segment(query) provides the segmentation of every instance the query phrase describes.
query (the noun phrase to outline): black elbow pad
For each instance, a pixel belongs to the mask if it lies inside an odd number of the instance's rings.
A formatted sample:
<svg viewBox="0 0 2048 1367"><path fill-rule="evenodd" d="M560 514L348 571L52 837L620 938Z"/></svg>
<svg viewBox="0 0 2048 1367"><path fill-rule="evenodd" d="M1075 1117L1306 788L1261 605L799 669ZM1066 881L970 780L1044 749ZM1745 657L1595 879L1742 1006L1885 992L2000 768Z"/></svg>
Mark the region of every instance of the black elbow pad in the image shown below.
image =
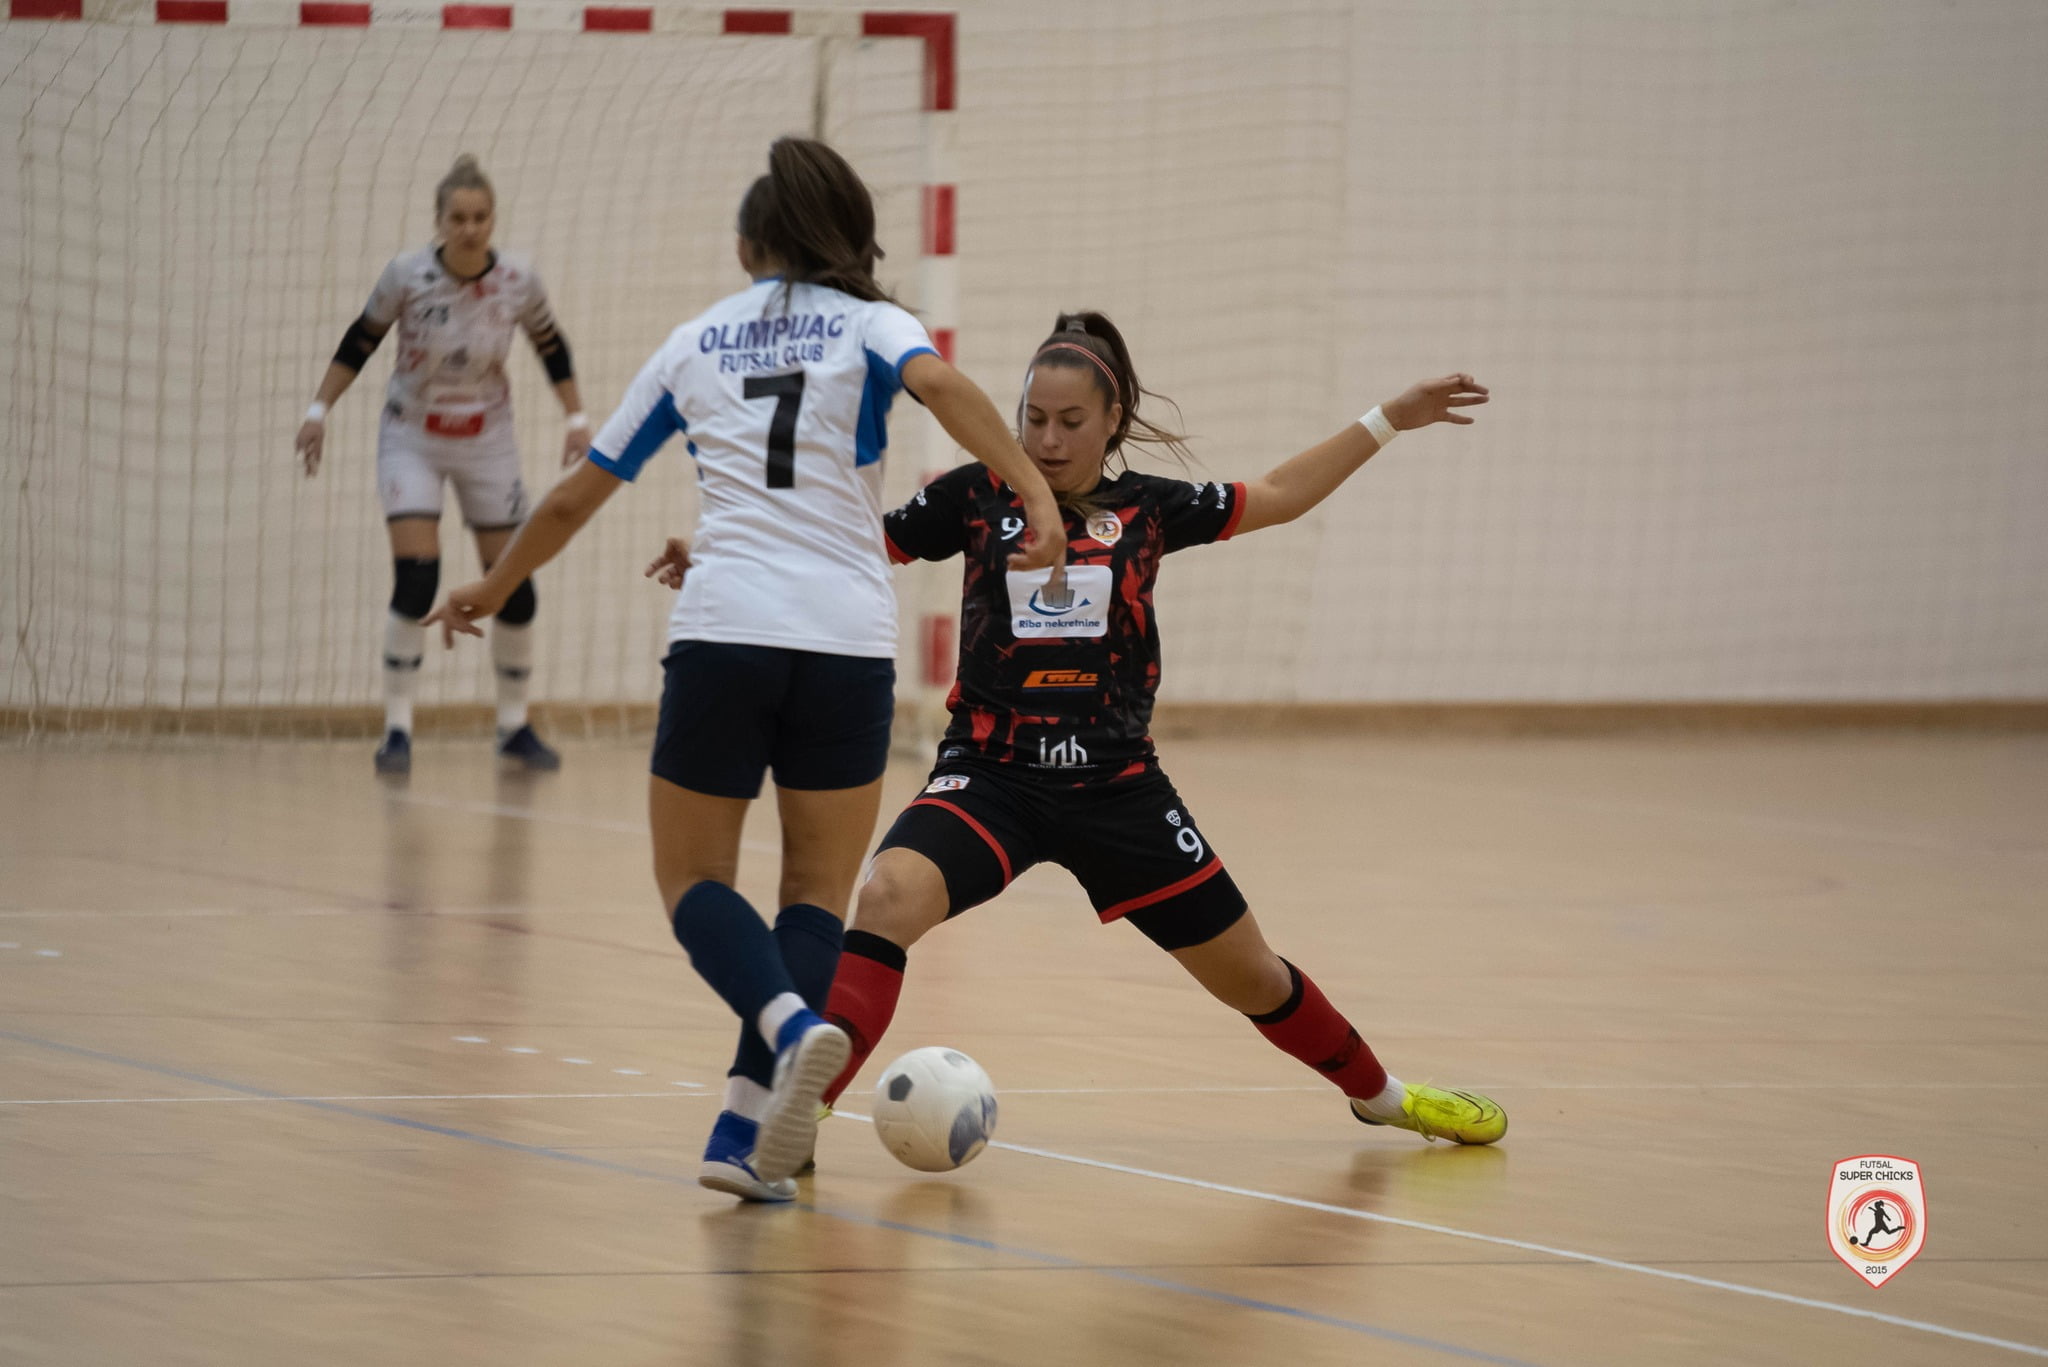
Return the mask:
<svg viewBox="0 0 2048 1367"><path fill-rule="evenodd" d="M384 329L374 329L365 316L360 316L350 325L332 361L353 371L360 372L380 343L384 334Z"/></svg>
<svg viewBox="0 0 2048 1367"><path fill-rule="evenodd" d="M543 344L537 344L536 349L551 383L558 384L573 379L574 375L570 348L564 336L557 331Z"/></svg>

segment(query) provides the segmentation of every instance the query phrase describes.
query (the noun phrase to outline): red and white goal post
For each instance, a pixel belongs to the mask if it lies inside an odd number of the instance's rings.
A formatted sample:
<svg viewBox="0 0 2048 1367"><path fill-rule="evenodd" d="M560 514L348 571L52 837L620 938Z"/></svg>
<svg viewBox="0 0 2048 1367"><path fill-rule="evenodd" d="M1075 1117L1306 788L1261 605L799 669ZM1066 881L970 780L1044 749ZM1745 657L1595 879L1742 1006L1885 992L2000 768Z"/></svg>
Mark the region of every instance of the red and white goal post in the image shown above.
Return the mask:
<svg viewBox="0 0 2048 1367"><path fill-rule="evenodd" d="M686 8L656 4L411 4L328 0L11 0L0 34L0 113L17 153L0 159L0 287L13 323L0 416L6 451L0 620L12 659L0 688L0 730L370 732L379 713L378 640L391 569L371 471L386 358L379 356L331 416L326 468L307 481L292 463L292 434L336 341L388 258L431 237L432 188L459 152L476 153L499 192L498 243L531 255L573 346L586 405L599 420L672 326L737 286L732 215L775 135L812 132L840 146L876 192L886 281L952 357L958 310L955 219L956 20L950 12ZM651 714L668 596L639 577L656 547L694 518L694 484L677 459L613 505L542 578L534 697L559 729ZM951 576L906 574L900 697L927 720L952 674ZM510 364L526 483L541 488L554 477L561 417L538 362L516 354ZM424 725L488 724L487 651L433 658L420 688ZM928 415L906 402L893 413L887 497L899 500L958 457ZM444 583L475 563L453 515L443 523Z"/></svg>

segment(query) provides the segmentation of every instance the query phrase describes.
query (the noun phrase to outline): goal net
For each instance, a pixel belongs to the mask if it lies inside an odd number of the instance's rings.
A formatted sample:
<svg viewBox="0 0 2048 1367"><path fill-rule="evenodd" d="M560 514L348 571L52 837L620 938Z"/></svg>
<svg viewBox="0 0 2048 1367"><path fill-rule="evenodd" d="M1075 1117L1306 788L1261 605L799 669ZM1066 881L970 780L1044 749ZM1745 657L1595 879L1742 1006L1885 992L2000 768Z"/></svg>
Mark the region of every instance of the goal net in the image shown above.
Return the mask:
<svg viewBox="0 0 2048 1367"><path fill-rule="evenodd" d="M729 37L658 5L647 34L540 32L554 0L524 0L513 32L440 32L438 12L380 6L367 30L261 28L232 0L226 26L0 23L0 293L11 328L0 386L0 713L66 726L198 725L241 709L373 725L389 563L370 477L382 354L332 418L330 462L313 482L295 473L290 438L324 363L387 258L428 238L431 187L458 151L476 151L501 191L499 240L533 254L571 339L594 418L673 324L732 289L732 208L774 134L823 128L880 192L887 281L937 322L959 322L958 364L1009 408L1026 360L1061 308L1102 308L1129 336L1146 384L1181 401L1200 479L1249 480L1417 378L1465 368L1495 389L1476 427L1411 435L1295 525L1172 559L1158 590L1167 703L1884 702L2048 699L2048 387L2034 382L2048 344L2048 194L2037 147L2048 120L2048 6L1968 2L1947 13L1854 0L1704 0L1687 6L1386 0L960 0L962 108L934 139L919 42L816 35ZM667 596L638 576L662 536L694 520L688 460L672 452L540 578L535 699L592 710L653 700ZM961 278L926 272L922 204L935 146L958 165ZM528 486L551 479L558 420L538 364L512 361ZM948 611L953 569L900 571L905 694L923 683L924 620ZM956 458L921 409L896 408L889 496ZM478 708L489 693L484 652L432 655L420 702ZM17 14L46 5L133 11L139 0L11 0ZM475 563L450 513L443 579ZM859 32L850 0L825 19Z"/></svg>
<svg viewBox="0 0 2048 1367"><path fill-rule="evenodd" d="M291 446L308 397L386 260L431 238L433 188L458 153L475 152L498 192L496 243L531 254L575 352L581 387L596 424L672 327L743 282L733 257L735 207L777 134L823 131L877 191L885 281L918 306L921 55L915 42L684 32L597 33L19 23L0 24L0 123L18 149L0 162L0 312L12 326L0 412L7 476L0 491L0 622L8 658L0 707L27 724L80 730L281 724L313 730L374 725L391 561L374 484L375 431L392 350L385 346L330 416L326 463L310 481L296 467ZM592 714L654 700L670 595L640 575L665 538L694 525L694 477L678 442L541 576L534 697ZM562 413L523 340L509 361L525 483L543 490L558 473ZM887 496L903 498L941 453L936 425L908 402L894 413ZM420 688L423 709L489 698L487 652L433 649ZM442 523L443 586L473 576L476 554L452 501Z"/></svg>

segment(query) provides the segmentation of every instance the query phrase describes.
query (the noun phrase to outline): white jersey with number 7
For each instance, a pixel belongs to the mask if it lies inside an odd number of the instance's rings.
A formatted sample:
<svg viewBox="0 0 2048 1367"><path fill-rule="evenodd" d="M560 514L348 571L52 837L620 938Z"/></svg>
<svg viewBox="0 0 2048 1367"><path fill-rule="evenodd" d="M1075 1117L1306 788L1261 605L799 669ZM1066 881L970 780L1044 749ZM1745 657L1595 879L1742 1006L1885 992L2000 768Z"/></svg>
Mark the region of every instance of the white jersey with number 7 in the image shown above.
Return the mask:
<svg viewBox="0 0 2048 1367"><path fill-rule="evenodd" d="M699 471L700 510L687 577L671 615L668 639L763 645L869 658L894 658L896 614L881 523L880 486L888 413L908 358L934 349L922 324L894 303L865 301L824 286L763 279L675 330L640 372L590 448L590 461L628 482L671 435L682 435Z"/></svg>

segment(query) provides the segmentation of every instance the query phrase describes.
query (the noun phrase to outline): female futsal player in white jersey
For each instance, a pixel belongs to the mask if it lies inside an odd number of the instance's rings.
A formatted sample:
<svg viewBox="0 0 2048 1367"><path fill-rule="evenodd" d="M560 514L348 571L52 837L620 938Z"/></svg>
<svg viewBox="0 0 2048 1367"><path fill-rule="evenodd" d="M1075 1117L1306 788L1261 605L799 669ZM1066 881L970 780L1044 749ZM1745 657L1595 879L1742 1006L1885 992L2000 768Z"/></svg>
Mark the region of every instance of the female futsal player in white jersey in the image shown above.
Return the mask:
<svg viewBox="0 0 2048 1367"><path fill-rule="evenodd" d="M568 415L563 464L579 459L590 439L567 344L552 317L540 278L524 258L491 250L495 193L473 157L464 154L440 182L435 195L437 242L391 260L333 358L298 434L297 449L309 477L318 471L323 452L326 416L395 323L400 344L379 432L377 473L395 565L395 583L384 633L385 737L375 757L379 773L406 773L410 767L413 700L424 642L423 617L433 605L439 573L438 531L444 482L452 482L486 568L493 564L527 513L504 368L515 325L526 330ZM499 754L528 769L553 770L560 761L527 722L527 697L536 597L530 581L522 581L500 611L491 637L498 684L497 730Z"/></svg>
<svg viewBox="0 0 2048 1367"><path fill-rule="evenodd" d="M834 976L851 889L875 823L892 716L896 614L877 494L887 412L899 387L923 402L956 441L1018 492L1026 533L1011 541L1017 569L1056 565L1066 544L1056 500L985 393L936 355L922 326L876 285L873 201L851 166L823 143L783 137L740 204L738 256L754 283L675 330L640 373L584 460L553 488L483 580L455 589L428 620L471 634L674 434L683 434L698 467L701 511L687 582L676 599L649 790L655 874L664 909L697 970L741 1019L743 1041L699 1175L704 1185L752 1200L788 1200L815 1135L820 1094L849 1057L847 1036L815 1013ZM766 771L773 771L783 835L779 912L773 931L734 888L743 820Z"/></svg>

